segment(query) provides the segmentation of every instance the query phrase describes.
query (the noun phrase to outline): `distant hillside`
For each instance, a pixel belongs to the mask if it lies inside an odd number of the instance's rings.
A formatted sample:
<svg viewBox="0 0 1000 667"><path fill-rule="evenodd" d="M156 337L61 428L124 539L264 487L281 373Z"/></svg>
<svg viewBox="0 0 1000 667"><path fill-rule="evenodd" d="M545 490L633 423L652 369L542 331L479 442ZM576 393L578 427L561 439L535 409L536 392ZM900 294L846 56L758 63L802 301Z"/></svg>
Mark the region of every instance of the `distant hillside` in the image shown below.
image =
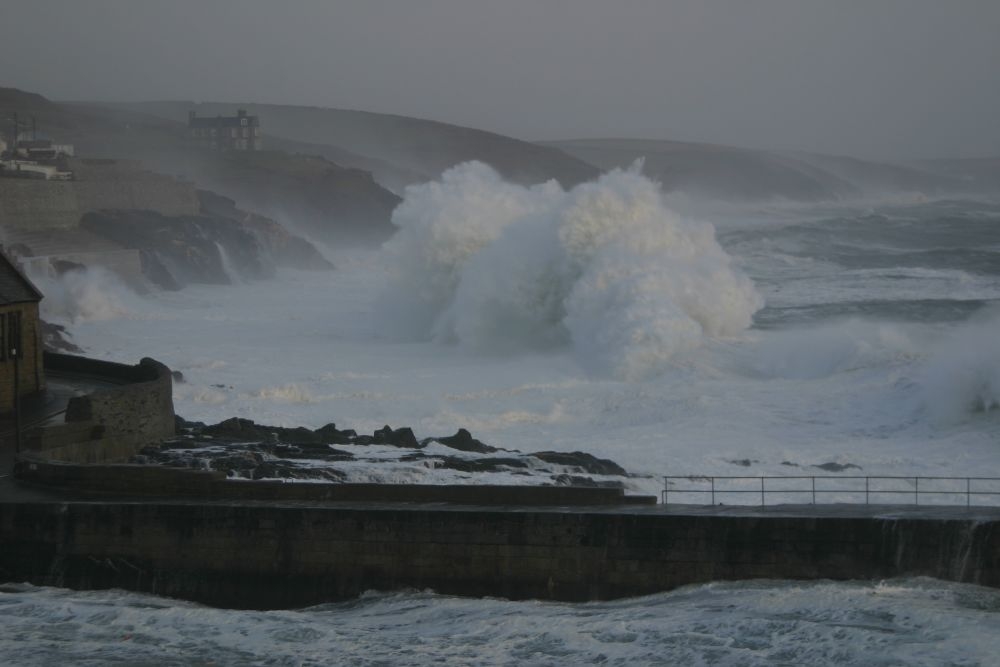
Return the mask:
<svg viewBox="0 0 1000 667"><path fill-rule="evenodd" d="M961 182L971 189L1000 192L1000 156L991 158L945 159L919 161L915 163L915 167L934 173L948 176Z"/></svg>
<svg viewBox="0 0 1000 667"><path fill-rule="evenodd" d="M194 103L178 101L121 104L116 107L179 121L186 120L188 111L193 109L200 115L231 114L234 108L244 108L260 117L266 145L281 146L284 139L307 144L326 157L347 165L371 170L379 182L397 191L406 184L435 179L445 170L460 162L478 160L488 163L513 182L532 184L554 179L566 187L594 178L600 172L595 167L556 148L543 146L480 130L432 121L394 115L326 108L246 103Z"/></svg>
<svg viewBox="0 0 1000 667"><path fill-rule="evenodd" d="M181 176L235 200L239 204L328 241L350 240L382 241L394 231L389 218L400 199L375 182L367 171L343 166L319 155L297 155L274 144L271 150L257 152L209 153L188 145L186 124L125 108L85 103L56 103L36 94L9 88L0 88L0 130L9 133L13 114L17 113L22 123L31 123L32 116L40 131L61 142L73 143L80 156L139 159L150 169Z"/></svg>
<svg viewBox="0 0 1000 667"><path fill-rule="evenodd" d="M605 169L628 166L637 159L644 158L646 174L660 181L666 189L716 199L743 201L782 199L797 201L833 200L902 192L919 192L929 195L969 192L969 185L942 170L938 173L922 168L873 162L838 156L763 151L708 144L655 140L617 139L585 139L547 142L542 145L555 147Z"/></svg>

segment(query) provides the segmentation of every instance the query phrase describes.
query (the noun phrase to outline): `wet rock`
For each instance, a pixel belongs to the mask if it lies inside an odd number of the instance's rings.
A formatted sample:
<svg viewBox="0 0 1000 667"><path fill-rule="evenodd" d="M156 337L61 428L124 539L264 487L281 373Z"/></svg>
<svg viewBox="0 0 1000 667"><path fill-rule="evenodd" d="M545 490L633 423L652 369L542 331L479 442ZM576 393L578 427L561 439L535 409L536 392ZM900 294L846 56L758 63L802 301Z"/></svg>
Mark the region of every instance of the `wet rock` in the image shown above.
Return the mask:
<svg viewBox="0 0 1000 667"><path fill-rule="evenodd" d="M214 470L224 471L231 475L235 474L248 473L258 468L263 462L263 456L255 452L245 451L215 458L210 461L210 467Z"/></svg>
<svg viewBox="0 0 1000 667"><path fill-rule="evenodd" d="M237 221L215 216L167 216L153 211L124 209L87 212L80 220L80 228L114 242L124 247L142 251L143 269L147 279L167 289L174 289L187 283L229 284L236 280L270 278L274 273L274 265L254 234Z"/></svg>
<svg viewBox="0 0 1000 667"><path fill-rule="evenodd" d="M55 324L40 320L40 326L43 345L46 351L75 354L84 352L85 351L70 340L70 335L64 326Z"/></svg>
<svg viewBox="0 0 1000 667"><path fill-rule="evenodd" d="M451 448L466 452L485 453L492 453L498 451L497 448L489 446L474 438L468 430L460 428L456 434L451 436L432 438L422 442L434 441Z"/></svg>
<svg viewBox="0 0 1000 667"><path fill-rule="evenodd" d="M180 433L200 433L206 426L204 422L196 421L188 421L179 415L175 415L174 421L175 423L175 432Z"/></svg>
<svg viewBox="0 0 1000 667"><path fill-rule="evenodd" d="M405 427L393 430L390 426L386 425L382 429L376 430L373 434L373 444L384 444L399 447L416 449L423 447L417 440L411 428Z"/></svg>
<svg viewBox="0 0 1000 667"><path fill-rule="evenodd" d="M216 438L250 442L254 441L261 442L266 440L272 431L266 427L260 427L251 420L233 417L213 425L203 426L201 433Z"/></svg>
<svg viewBox="0 0 1000 667"><path fill-rule="evenodd" d="M844 470L853 469L862 470L862 467L851 463L841 464L834 462L828 462L811 466L817 468L830 472L843 472Z"/></svg>
<svg viewBox="0 0 1000 667"><path fill-rule="evenodd" d="M172 370L171 373L172 381L175 383L185 383L185 378L182 372L177 370Z"/></svg>
<svg viewBox="0 0 1000 667"><path fill-rule="evenodd" d="M320 442L328 444L350 444L357 436L356 432L351 429L341 430L337 429L335 423L329 423L315 431L315 435L319 438Z"/></svg>
<svg viewBox="0 0 1000 667"><path fill-rule="evenodd" d="M328 270L334 268L311 243L291 233L280 224L267 217L237 208L234 200L210 191L198 190L197 193L202 214L236 221L253 234L262 248L270 255L276 265L292 267L301 270Z"/></svg>
<svg viewBox="0 0 1000 667"><path fill-rule="evenodd" d="M593 480L592 478L575 475L563 474L553 475L550 477L556 486L566 486L599 488L623 488L625 484L616 480Z"/></svg>
<svg viewBox="0 0 1000 667"><path fill-rule="evenodd" d="M272 448L271 453L284 458L332 461L351 460L355 458L352 453L335 449L325 444L300 444L298 445L278 445Z"/></svg>
<svg viewBox="0 0 1000 667"><path fill-rule="evenodd" d="M301 467L292 462L279 460L264 462L253 469L249 478L255 480L280 478L281 479L310 479L337 482L342 481L345 476L342 472L332 469L309 468Z"/></svg>
<svg viewBox="0 0 1000 667"><path fill-rule="evenodd" d="M562 452L544 451L532 453L534 457L548 463L577 468L589 474L626 476L629 474L623 468L616 463L608 459L601 459L583 452Z"/></svg>
<svg viewBox="0 0 1000 667"><path fill-rule="evenodd" d="M454 457L426 457L434 463L434 467L454 470L468 473L509 472L511 468L518 469L525 469L529 466L523 459L511 458L491 458L469 459ZM408 457L404 460L417 460L412 457Z"/></svg>

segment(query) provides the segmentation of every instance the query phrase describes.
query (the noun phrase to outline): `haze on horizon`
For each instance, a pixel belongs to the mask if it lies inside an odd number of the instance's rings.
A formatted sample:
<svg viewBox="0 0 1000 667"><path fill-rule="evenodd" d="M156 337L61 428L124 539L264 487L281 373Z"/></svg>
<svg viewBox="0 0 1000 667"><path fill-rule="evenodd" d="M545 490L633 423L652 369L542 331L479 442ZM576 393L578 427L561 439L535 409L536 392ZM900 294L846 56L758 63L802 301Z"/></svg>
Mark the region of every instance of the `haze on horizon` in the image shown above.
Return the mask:
<svg viewBox="0 0 1000 667"><path fill-rule="evenodd" d="M1000 3L988 1L874 0L858 4L809 0L757 0L753 2L610 0L446 0L270 3L262 0L173 0L168 4L125 0L36 0L0 9L0 84L37 92L57 100L135 101L157 99L275 103L351 108L420 117L490 130L529 140L605 137L700 141L760 148L824 152L876 158L981 157L1000 155Z"/></svg>

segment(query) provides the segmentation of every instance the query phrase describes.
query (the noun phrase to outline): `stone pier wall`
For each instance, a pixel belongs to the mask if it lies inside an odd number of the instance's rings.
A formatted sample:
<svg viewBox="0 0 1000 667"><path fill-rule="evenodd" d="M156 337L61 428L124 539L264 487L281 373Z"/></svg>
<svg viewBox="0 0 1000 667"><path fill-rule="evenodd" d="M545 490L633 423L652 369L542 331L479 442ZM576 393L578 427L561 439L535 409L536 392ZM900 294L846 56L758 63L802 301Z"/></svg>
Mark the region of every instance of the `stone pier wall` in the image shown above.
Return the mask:
<svg viewBox="0 0 1000 667"><path fill-rule="evenodd" d="M432 589L447 594L579 601L648 594L688 584L730 579L872 579L920 575L1000 587L1000 534L993 519L845 517L685 515L659 509L494 508L459 506L363 504L315 505L232 503L69 503L0 504L0 579L86 589L116 587L194 600L225 607L260 608L292 607L355 596L367 590Z"/></svg>
<svg viewBox="0 0 1000 667"><path fill-rule="evenodd" d="M27 432L25 457L84 464L125 461L146 445L174 436L175 424L172 397L172 378L169 368L152 359L145 358L134 366L69 355L45 352L44 358L45 372L56 372L118 383L69 400L64 422L39 427Z"/></svg>

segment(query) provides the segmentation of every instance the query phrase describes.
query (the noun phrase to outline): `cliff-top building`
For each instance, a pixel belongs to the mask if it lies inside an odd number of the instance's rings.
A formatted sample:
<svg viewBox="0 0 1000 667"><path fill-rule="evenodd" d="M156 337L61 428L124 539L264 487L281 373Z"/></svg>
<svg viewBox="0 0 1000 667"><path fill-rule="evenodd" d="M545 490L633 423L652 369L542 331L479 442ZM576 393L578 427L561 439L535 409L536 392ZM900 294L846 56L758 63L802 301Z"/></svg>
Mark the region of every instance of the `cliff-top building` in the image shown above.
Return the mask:
<svg viewBox="0 0 1000 667"><path fill-rule="evenodd" d="M42 295L39 291L7 257L4 253L0 251L0 414L10 414L15 408L15 384L17 396L26 396L42 391L45 387L39 313L39 305Z"/></svg>
<svg viewBox="0 0 1000 667"><path fill-rule="evenodd" d="M262 150L262 145L259 118L248 114L245 109L239 109L236 116L197 117L195 110L189 111L188 123L189 135L193 142L205 148L218 151L237 150Z"/></svg>

